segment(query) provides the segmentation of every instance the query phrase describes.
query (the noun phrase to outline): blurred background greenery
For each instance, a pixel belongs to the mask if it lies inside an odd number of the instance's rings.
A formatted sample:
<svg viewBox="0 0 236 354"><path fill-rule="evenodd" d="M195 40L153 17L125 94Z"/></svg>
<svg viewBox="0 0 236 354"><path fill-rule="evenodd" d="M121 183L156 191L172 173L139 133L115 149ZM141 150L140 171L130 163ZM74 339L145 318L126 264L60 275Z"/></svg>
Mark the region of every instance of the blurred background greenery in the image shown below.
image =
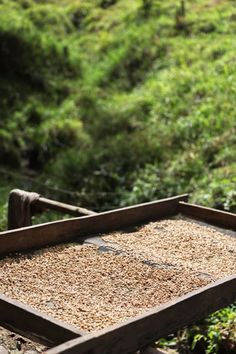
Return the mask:
<svg viewBox="0 0 236 354"><path fill-rule="evenodd" d="M3 231L6 227L7 197L9 190L16 187L39 192L49 197L100 211L189 192L191 201L229 211L236 212L236 43L236 1L230 0L72 0L0 0L0 225ZM207 353L226 352L219 349L205 349ZM228 312L233 314L235 323L235 307Z"/></svg>

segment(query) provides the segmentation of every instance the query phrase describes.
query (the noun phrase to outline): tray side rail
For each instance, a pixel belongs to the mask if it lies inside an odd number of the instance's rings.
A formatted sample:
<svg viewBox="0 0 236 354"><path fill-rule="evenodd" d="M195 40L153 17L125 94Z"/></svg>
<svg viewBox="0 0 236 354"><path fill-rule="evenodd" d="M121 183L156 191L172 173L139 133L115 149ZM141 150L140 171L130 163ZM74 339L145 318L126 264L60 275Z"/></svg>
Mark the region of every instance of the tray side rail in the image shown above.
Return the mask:
<svg viewBox="0 0 236 354"><path fill-rule="evenodd" d="M179 212L185 215L205 222L211 224L221 227L231 229L235 231L236 231L236 214L211 208L206 207L188 203L184 201L180 201L179 204Z"/></svg>
<svg viewBox="0 0 236 354"><path fill-rule="evenodd" d="M78 218L74 218L46 223L14 230L9 230L4 232L0 232L0 255L20 251L39 248L51 245L62 243L77 238L82 238L87 236L96 235L100 233L110 232L127 227L152 221L160 218L177 214L179 206L178 203L182 200L187 200L188 194L174 197L128 207L93 215L85 216Z"/></svg>
<svg viewBox="0 0 236 354"><path fill-rule="evenodd" d="M198 290L192 292L173 301L158 307L148 312L142 316L139 316L124 323L101 330L70 341L47 351L46 354L106 354L125 354L132 353L153 344L157 340L187 325L189 325L203 318L213 312L221 308L230 304L236 300L236 276L232 276L211 284Z"/></svg>
<svg viewBox="0 0 236 354"><path fill-rule="evenodd" d="M0 326L13 331L41 344L51 347L72 339L77 338L85 334L83 331L66 324L42 313L16 300L11 299L3 295L0 295Z"/></svg>

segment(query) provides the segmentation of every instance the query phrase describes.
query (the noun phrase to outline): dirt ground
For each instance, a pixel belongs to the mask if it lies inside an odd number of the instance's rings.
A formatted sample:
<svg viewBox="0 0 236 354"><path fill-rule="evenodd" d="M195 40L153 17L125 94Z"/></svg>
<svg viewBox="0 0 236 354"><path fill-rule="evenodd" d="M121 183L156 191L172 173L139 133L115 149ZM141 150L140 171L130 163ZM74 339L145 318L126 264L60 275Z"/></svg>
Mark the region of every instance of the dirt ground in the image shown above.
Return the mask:
<svg viewBox="0 0 236 354"><path fill-rule="evenodd" d="M16 354L35 354L42 353L47 348L44 346L34 342L15 333L7 330L1 327L0 328L0 354L9 354L7 353Z"/></svg>

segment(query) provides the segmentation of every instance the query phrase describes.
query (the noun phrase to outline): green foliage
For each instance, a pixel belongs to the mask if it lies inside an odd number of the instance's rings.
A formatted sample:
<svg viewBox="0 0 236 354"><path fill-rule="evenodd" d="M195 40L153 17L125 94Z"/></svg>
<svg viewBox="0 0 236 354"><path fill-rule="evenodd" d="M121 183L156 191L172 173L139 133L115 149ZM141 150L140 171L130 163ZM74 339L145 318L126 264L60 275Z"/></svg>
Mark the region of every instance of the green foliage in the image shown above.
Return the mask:
<svg viewBox="0 0 236 354"><path fill-rule="evenodd" d="M1 182L0 191L0 230L6 230L7 228L7 213L8 195L8 184L6 183Z"/></svg>
<svg viewBox="0 0 236 354"><path fill-rule="evenodd" d="M162 339L157 342L157 346L163 348L174 348L181 354L196 354L200 353L211 354L231 354L235 353L236 347L236 305L234 304L216 312L197 324L181 330L165 339Z"/></svg>
<svg viewBox="0 0 236 354"><path fill-rule="evenodd" d="M54 117L55 115L58 103L64 100L69 92L69 86L66 81L73 76L80 76L80 61L74 62L67 44L59 41L54 33L43 32L36 27L41 25L31 15L38 9L37 16L43 11L45 16L42 17L46 24L47 20L46 12L50 17L50 8L42 9L41 7L37 8L32 2L7 2L3 1L0 5L0 71L1 75L0 84L0 100L2 112L0 126L1 145L0 154L2 163L14 166L21 166L23 157L34 148L34 132L43 120L45 115L45 106L54 105ZM57 25L53 21L49 21L53 25Z"/></svg>
<svg viewBox="0 0 236 354"><path fill-rule="evenodd" d="M181 1L174 3L170 1L109 1L62 0L38 1L29 0L13 1L0 0L0 100L2 112L0 126L0 156L2 164L22 169L29 168L41 172L41 180L47 184L70 190L83 190L84 197L81 202L93 204L94 208L124 205L185 192L192 192L192 201L228 210L235 211L235 176L236 130L234 101L236 86L235 43L234 38L236 27L232 2ZM102 198L96 196L99 188L103 194ZM85 194L94 193L93 201Z"/></svg>
<svg viewBox="0 0 236 354"><path fill-rule="evenodd" d="M104 9L105 9L115 4L116 4L117 0L101 0L100 2L100 6Z"/></svg>
<svg viewBox="0 0 236 354"><path fill-rule="evenodd" d="M198 325L194 326L187 331L188 342L191 343L191 349L197 351L203 351L207 354L228 353L234 353L236 349L236 339L235 335L236 331L236 306L232 304L232 306L221 310L210 316L208 318Z"/></svg>

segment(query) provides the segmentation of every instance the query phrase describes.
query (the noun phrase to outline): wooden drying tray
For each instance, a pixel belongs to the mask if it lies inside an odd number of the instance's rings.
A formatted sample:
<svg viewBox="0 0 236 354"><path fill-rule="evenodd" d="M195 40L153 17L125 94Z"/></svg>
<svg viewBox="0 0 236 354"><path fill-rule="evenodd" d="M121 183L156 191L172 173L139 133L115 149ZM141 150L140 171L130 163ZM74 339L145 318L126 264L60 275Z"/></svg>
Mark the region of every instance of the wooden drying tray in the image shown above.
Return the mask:
<svg viewBox="0 0 236 354"><path fill-rule="evenodd" d="M147 347L160 338L186 325L191 324L217 310L232 303L236 300L236 274L213 283L151 310L142 315L136 317L117 325L87 334L80 330L76 330L65 324L42 314L20 303L1 296L0 301L1 314L0 325L13 329L29 338L55 347L48 350L47 354L73 353L88 354L110 354L131 353ZM187 203L188 195L182 195L175 197L106 212L94 215L53 222L0 233L0 254L4 255L13 252L24 251L67 242L76 238L84 238L102 233L109 232L179 214L187 215L196 220L201 220L207 223L220 226L222 228L236 230L236 215Z"/></svg>

